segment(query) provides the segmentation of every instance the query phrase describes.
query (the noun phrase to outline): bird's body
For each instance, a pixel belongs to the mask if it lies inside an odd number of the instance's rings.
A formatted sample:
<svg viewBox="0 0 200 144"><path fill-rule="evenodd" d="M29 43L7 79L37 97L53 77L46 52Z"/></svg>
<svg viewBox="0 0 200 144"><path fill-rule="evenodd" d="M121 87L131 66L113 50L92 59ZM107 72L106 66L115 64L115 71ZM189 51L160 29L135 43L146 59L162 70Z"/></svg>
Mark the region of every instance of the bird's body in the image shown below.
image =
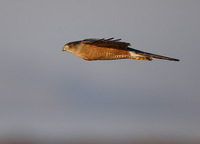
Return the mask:
<svg viewBox="0 0 200 144"><path fill-rule="evenodd" d="M123 42L119 41L122 39L118 39L114 40L114 38L110 38L108 39L86 39L81 41L77 41L68 43L63 47L63 51L67 51L72 53L80 57L85 60L107 60L124 59L128 59L147 60L152 60L152 58L162 59L174 61L180 61L177 59L171 58L163 56L153 54L134 49L130 48L130 43Z"/></svg>
<svg viewBox="0 0 200 144"><path fill-rule="evenodd" d="M99 47L91 45L83 44L82 45L80 49L78 47L78 51L75 52L75 56L76 55L86 60L107 60L118 59L127 58L131 58L131 56L129 52L124 50L111 48L103 47Z"/></svg>

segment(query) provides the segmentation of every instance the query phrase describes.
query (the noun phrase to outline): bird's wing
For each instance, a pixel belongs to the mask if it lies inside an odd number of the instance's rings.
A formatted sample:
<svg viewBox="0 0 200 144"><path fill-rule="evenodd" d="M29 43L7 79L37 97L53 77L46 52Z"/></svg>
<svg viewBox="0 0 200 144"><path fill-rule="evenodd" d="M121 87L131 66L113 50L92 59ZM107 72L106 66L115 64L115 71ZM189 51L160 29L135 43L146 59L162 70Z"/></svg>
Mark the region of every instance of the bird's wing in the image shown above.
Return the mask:
<svg viewBox="0 0 200 144"><path fill-rule="evenodd" d="M130 43L123 42L119 41L122 39L117 39L111 38L107 39L103 38L104 39L86 39L81 42L81 43L93 46L101 47L110 48L117 49L121 49L126 50L126 47L131 45L130 44Z"/></svg>

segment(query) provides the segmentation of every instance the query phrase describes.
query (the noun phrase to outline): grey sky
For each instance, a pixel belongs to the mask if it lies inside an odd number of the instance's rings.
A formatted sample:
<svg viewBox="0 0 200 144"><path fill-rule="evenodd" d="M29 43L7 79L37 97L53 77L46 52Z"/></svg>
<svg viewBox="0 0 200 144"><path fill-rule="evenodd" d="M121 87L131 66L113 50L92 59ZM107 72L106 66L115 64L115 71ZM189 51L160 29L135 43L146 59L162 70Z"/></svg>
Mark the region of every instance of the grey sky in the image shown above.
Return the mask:
<svg viewBox="0 0 200 144"><path fill-rule="evenodd" d="M172 136L197 137L200 132L200 76L199 58L200 18L200 1L196 0L164 0L110 1L104 0L98 1L90 0L80 1L76 0L64 1L36 0L32 1L20 0L0 0L0 7L0 77L0 137L11 131L29 131L45 136L58 136L70 138L75 137L120 138L131 138L141 136ZM173 62L158 60L153 60L152 62L131 60L101 61L87 62L69 53L61 51L64 44L68 42L88 38L108 38L113 36L131 43L133 47L141 50L171 57L179 58L181 62Z"/></svg>

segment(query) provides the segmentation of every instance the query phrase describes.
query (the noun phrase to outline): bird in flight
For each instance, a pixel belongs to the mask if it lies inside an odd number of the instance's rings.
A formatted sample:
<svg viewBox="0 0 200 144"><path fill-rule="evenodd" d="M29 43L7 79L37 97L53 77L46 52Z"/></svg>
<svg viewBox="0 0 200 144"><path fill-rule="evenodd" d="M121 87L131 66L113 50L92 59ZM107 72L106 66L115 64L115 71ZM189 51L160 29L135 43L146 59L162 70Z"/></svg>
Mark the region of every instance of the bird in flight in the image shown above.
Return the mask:
<svg viewBox="0 0 200 144"><path fill-rule="evenodd" d="M95 39L91 38L93 39L86 39L79 41L70 42L64 45L62 51L67 51L82 58L82 59L90 61L95 60L107 60L126 59L146 60L152 61L150 60L155 59L160 59L174 61L179 61L179 59L172 58L155 54L150 53L131 48L129 47L130 45L130 43L119 41L122 39L116 39L112 38L106 39L105 38L101 39Z"/></svg>

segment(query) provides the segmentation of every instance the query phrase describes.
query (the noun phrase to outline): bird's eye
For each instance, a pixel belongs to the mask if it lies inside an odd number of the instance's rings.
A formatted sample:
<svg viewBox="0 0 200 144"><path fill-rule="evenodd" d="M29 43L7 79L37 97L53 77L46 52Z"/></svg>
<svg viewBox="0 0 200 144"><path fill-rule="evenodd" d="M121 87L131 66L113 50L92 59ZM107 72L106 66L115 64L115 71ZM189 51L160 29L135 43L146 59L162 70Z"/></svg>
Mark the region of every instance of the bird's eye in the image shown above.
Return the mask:
<svg viewBox="0 0 200 144"><path fill-rule="evenodd" d="M69 48L72 48L72 45L69 45Z"/></svg>

